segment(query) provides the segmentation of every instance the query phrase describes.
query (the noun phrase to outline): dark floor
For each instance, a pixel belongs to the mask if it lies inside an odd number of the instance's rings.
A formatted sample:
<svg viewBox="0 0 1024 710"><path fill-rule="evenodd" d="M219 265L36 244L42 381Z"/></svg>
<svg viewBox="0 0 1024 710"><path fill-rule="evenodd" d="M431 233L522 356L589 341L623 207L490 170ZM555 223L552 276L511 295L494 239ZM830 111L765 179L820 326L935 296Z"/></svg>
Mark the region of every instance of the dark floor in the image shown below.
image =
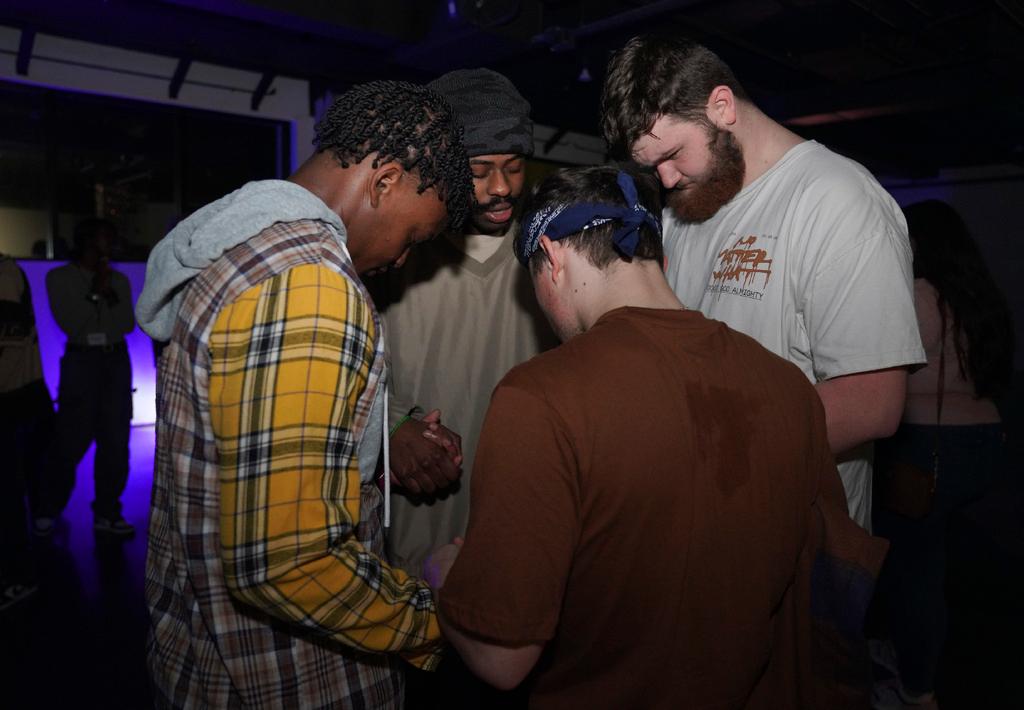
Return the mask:
<svg viewBox="0 0 1024 710"><path fill-rule="evenodd" d="M1016 480L995 492L960 520L951 539L947 583L947 599L950 606L948 637L937 686L941 708L1024 708L1024 538L1024 509L1021 505L1021 475L1024 471L1019 466L1014 473Z"/></svg>
<svg viewBox="0 0 1024 710"><path fill-rule="evenodd" d="M151 426L132 430L132 473L124 499L126 518L140 529L136 538L124 543L98 541L91 531L92 452L80 466L78 487L53 539L36 546L41 588L35 598L0 614L0 709L26 708L143 708L150 705L144 660L146 614L143 596L144 565L154 437ZM950 634L938 689L942 709L1024 707L1024 540L1021 535L1020 466L1013 485L994 496L959 525L951 550L948 592L951 605ZM440 707L412 698L412 707ZM1019 450L1010 459L1021 462Z"/></svg>
<svg viewBox="0 0 1024 710"><path fill-rule="evenodd" d="M143 593L146 540L155 430L151 427L134 427L131 442L131 473L123 499L125 519L137 526L139 535L126 542L106 541L92 534L92 449L79 467L75 492L52 538L35 544L40 591L31 599L0 614L0 637L3 649L0 691L0 709L85 708L131 709L151 706L143 653L147 619Z"/></svg>

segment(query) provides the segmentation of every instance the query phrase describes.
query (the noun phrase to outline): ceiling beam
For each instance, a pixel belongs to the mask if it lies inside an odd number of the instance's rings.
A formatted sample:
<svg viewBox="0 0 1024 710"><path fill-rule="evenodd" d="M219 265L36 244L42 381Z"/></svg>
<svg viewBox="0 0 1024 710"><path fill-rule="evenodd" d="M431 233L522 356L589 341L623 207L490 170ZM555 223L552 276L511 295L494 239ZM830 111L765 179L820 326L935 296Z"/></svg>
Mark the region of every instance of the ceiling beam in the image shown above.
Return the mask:
<svg viewBox="0 0 1024 710"><path fill-rule="evenodd" d="M258 84L253 93L251 101L251 110L258 111L263 100L266 96L276 75L271 72L267 72L262 75Z"/></svg>
<svg viewBox="0 0 1024 710"><path fill-rule="evenodd" d="M762 108L774 119L788 126L816 126L842 122L858 121L878 117L940 110L949 107L967 105L980 99L984 94L997 89L994 79L974 66L965 64L937 69L929 73L919 73L911 80L902 75L883 81L866 82L858 85L832 85L813 90L773 96L763 102Z"/></svg>
<svg viewBox="0 0 1024 710"><path fill-rule="evenodd" d="M30 63L36 34L35 30L26 27L22 29L20 37L19 46L16 61L16 71L18 75L27 76Z"/></svg>
<svg viewBox="0 0 1024 710"><path fill-rule="evenodd" d="M341 51L342 41L315 35L298 35L256 22L246 22L230 17L160 2L133 3L125 2L61 2L59 11L39 0L1 0L0 5L0 24L18 27L29 26L36 32L144 52L176 57L186 53L195 61L231 67L259 73L267 71L298 78L356 82L401 73L358 45L350 51Z"/></svg>
<svg viewBox="0 0 1024 710"><path fill-rule="evenodd" d="M934 100L922 100L917 101L854 107L792 117L781 122L787 126L817 126L843 122L850 122L873 118L934 110L950 105L948 101Z"/></svg>
<svg viewBox="0 0 1024 710"><path fill-rule="evenodd" d="M192 60L189 58L180 58L177 65L169 86L168 93L170 99L177 99L190 67Z"/></svg>
<svg viewBox="0 0 1024 710"><path fill-rule="evenodd" d="M1004 14L1020 28L1024 30L1024 8L1020 7L1020 4L1011 0L996 0L995 3Z"/></svg>
<svg viewBox="0 0 1024 710"><path fill-rule="evenodd" d="M706 4L709 0L657 0L647 4L587 23L574 28L568 29L568 41L573 43L577 40L608 32L620 31L639 24L653 21L666 14L682 10L697 5ZM546 37L542 34L534 37L534 41L544 42Z"/></svg>
<svg viewBox="0 0 1024 710"><path fill-rule="evenodd" d="M545 155L549 154L554 147L563 139L568 132L568 128L558 128L545 142L543 149L543 154Z"/></svg>

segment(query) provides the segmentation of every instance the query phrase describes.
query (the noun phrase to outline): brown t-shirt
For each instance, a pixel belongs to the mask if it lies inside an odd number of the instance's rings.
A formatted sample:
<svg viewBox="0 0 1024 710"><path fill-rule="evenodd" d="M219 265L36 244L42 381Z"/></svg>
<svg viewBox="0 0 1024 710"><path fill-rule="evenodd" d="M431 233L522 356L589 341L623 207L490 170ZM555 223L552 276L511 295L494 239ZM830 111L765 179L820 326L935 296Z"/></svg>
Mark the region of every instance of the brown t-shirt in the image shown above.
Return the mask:
<svg viewBox="0 0 1024 710"><path fill-rule="evenodd" d="M807 566L813 504L826 477L837 506L842 504L838 478L827 443L823 411L816 393L797 367L772 354L751 339L695 312L623 308L607 313L586 333L513 369L495 390L477 451L467 540L440 596L441 611L452 624L474 636L512 646L541 641L547 645L533 677L532 708L740 707L770 696L769 706L798 706L797 628L811 612L805 594L792 592L800 564Z"/></svg>

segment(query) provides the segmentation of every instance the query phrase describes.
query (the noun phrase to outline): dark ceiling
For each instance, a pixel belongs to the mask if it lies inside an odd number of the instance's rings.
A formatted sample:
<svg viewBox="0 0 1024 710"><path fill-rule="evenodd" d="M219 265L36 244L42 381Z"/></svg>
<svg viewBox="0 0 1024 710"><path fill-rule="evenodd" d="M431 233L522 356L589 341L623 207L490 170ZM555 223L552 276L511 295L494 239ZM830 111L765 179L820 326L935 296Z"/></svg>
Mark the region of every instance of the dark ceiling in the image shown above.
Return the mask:
<svg viewBox="0 0 1024 710"><path fill-rule="evenodd" d="M1024 0L416 0L78 0L72 1L2 0L0 24L199 61L309 79L314 93L375 78L402 78L422 82L453 68L487 66L507 74L533 104L535 120L559 128L597 134L597 102L609 53L637 33L663 31L690 35L720 53L766 113L889 176L926 177L943 168L1024 162Z"/></svg>

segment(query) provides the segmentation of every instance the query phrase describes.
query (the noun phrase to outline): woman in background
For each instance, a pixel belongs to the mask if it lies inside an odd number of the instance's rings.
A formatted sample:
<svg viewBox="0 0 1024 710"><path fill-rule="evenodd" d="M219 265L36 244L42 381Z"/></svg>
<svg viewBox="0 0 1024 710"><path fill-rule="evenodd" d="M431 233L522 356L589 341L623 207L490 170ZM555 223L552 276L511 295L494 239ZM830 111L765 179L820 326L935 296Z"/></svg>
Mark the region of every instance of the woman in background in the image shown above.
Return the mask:
<svg viewBox="0 0 1024 710"><path fill-rule="evenodd" d="M914 256L915 304L922 340L927 353L928 365L910 375L904 412L899 430L892 438L878 443L877 459L906 461L930 472L934 466L933 451L938 451L937 476L930 514L914 520L887 510L883 501L875 507L875 533L890 540L891 548L880 582L891 637L896 653L898 680L875 694L875 707L935 707L935 680L946 632L945 578L947 530L953 514L983 496L1001 467L1004 433L994 400L1011 385L1013 353L1013 325L1007 303L992 278L960 215L945 202L931 200L911 205L905 209ZM941 422L936 419L941 395Z"/></svg>

